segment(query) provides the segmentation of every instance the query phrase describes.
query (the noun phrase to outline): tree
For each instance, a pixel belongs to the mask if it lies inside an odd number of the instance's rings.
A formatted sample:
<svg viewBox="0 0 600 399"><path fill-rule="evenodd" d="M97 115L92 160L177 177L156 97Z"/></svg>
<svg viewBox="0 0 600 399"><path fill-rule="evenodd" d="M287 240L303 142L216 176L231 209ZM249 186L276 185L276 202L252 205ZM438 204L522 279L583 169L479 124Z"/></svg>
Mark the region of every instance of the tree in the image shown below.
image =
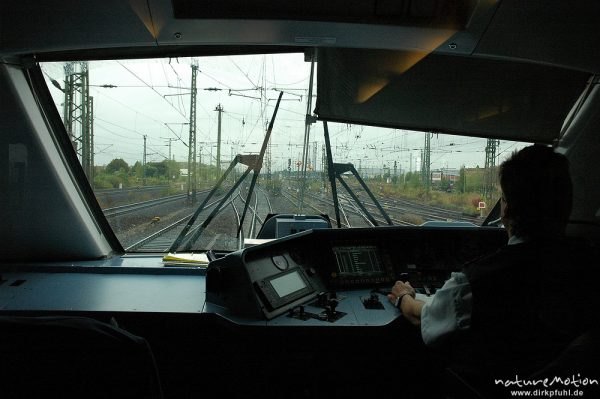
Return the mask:
<svg viewBox="0 0 600 399"><path fill-rule="evenodd" d="M166 160L162 162L166 162L167 166L168 174L169 179L177 179L180 175L180 168L177 162L172 160ZM198 176L200 176L200 173L198 173Z"/></svg>
<svg viewBox="0 0 600 399"><path fill-rule="evenodd" d="M146 178L153 177L158 177L158 175L156 165L155 163L147 163L146 165L145 172L145 176Z"/></svg>
<svg viewBox="0 0 600 399"><path fill-rule="evenodd" d="M128 164L123 160L123 159L119 158L118 159L114 159L107 165L105 170L107 174L112 174L116 172L122 171L128 173L130 168Z"/></svg>
<svg viewBox="0 0 600 399"><path fill-rule="evenodd" d="M132 168L131 167L131 172L134 176L138 178L142 178L143 168L143 167L140 161L136 161Z"/></svg>
<svg viewBox="0 0 600 399"><path fill-rule="evenodd" d="M149 162L146 164L147 172L151 168L155 170L151 174L147 173L147 177L155 176L156 177L163 177L167 176L168 172L168 167L165 160L161 162Z"/></svg>
<svg viewBox="0 0 600 399"><path fill-rule="evenodd" d="M448 179L444 178L443 177L440 183L440 187L441 191L448 192L449 192L452 190L453 186L452 181Z"/></svg>
<svg viewBox="0 0 600 399"><path fill-rule="evenodd" d="M411 189L420 188L422 185L421 179L420 177L420 173L416 172L409 172L405 174L405 188L413 188Z"/></svg>

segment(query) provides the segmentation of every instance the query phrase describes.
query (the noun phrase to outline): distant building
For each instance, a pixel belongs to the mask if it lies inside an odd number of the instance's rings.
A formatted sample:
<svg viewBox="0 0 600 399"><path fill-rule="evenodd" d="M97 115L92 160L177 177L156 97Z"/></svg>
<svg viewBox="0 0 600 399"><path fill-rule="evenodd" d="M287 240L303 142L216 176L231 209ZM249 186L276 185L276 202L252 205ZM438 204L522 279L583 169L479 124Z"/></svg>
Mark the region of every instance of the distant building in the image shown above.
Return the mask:
<svg viewBox="0 0 600 399"><path fill-rule="evenodd" d="M437 183L441 182L442 178L442 172L440 171L432 171L431 174L431 182L433 183Z"/></svg>
<svg viewBox="0 0 600 399"><path fill-rule="evenodd" d="M354 165L357 170L360 174L363 179L374 178L381 178L387 174L393 177L394 175L394 169L386 166L381 168L371 167L363 167L359 169L356 165ZM396 172L396 176L403 174L404 170L398 166Z"/></svg>
<svg viewBox="0 0 600 399"><path fill-rule="evenodd" d="M442 180L448 180L452 182L458 181L460 177L460 170L447 168L440 169L434 170L431 172L431 182L435 184L436 183L441 183Z"/></svg>

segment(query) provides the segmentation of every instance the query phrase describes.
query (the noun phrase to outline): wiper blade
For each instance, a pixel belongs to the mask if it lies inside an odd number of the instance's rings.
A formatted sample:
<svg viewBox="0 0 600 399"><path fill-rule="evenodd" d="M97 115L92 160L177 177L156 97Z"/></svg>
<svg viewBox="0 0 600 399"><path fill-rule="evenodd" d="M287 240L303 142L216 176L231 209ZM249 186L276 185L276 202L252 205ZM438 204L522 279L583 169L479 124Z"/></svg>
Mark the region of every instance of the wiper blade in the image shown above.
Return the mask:
<svg viewBox="0 0 600 399"><path fill-rule="evenodd" d="M246 170L238 179L228 192L192 236L187 241L184 248L185 251L191 250L192 245L197 242L205 228L208 226L226 201L235 191L248 175L250 171L254 171L251 185L248 194L248 196L236 235L239 235L253 190L255 184L261 169L268 142L271 134L283 92L280 92L273 115L271 120L259 155L237 155L231 163L229 167L194 213L184 228L175 240L169 249L169 252L176 252L183 242L195 221L210 199L220 187L223 182L239 162L247 166Z"/></svg>
<svg viewBox="0 0 600 399"><path fill-rule="evenodd" d="M177 251L199 215L204 209L208 202L220 187L222 183L237 164L239 159L243 156L237 155L231 163L229 167L216 184L188 221L186 225L170 247L168 252L177 252ZM241 183L250 172L251 168L249 167L229 191L215 207L211 213L194 234L191 239L188 239L185 250L189 250L191 246L199 237L202 232L210 223L219 211L231 194Z"/></svg>
<svg viewBox="0 0 600 399"><path fill-rule="evenodd" d="M273 115L269 124L265 138L263 142L259 156L257 161L256 166L250 186L248 192L247 199L245 203L243 212L240 218L240 221L237 232L236 237L239 237L240 232L243 225L243 222L248 209L251 197L259 174L262 167L262 164L266 150L269 139L272 132L275 119L282 97L284 91L281 91L278 98L274 111Z"/></svg>
<svg viewBox="0 0 600 399"><path fill-rule="evenodd" d="M355 202L366 215L374 226L378 226L379 224L352 190L347 184L341 176L346 172L351 172L373 203L378 209L389 226L393 224L391 220L383 208L379 203L359 174L351 163L346 164L334 163L333 161L327 123L327 121L323 121L324 132L328 169L328 176L331 186L331 190L333 199L337 225L340 229L341 224L337 191L336 184L336 178L349 194Z"/></svg>

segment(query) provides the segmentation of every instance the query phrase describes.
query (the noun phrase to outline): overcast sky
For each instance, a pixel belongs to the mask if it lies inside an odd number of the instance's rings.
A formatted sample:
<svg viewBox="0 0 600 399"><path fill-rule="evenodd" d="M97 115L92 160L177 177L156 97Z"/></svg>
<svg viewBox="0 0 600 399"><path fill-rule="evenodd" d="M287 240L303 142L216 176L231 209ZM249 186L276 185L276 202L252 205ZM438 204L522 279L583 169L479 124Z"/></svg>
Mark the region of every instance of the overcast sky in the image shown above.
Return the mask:
<svg viewBox="0 0 600 399"><path fill-rule="evenodd" d="M287 167L288 158L292 158L292 164L301 159L310 71L310 63L304 62L303 54L280 55L265 55L206 57L195 58L200 71L197 76L197 141L202 163L215 164L218 114L215 110L218 105L222 105L222 139L221 162L224 168L231 161L233 153L258 153L266 130L266 124L271 119L279 89L285 92L277 115L271 140L273 171ZM147 135L147 161L160 161L168 157L170 140L172 155L176 161L187 161L188 155L187 143L189 136L191 70L192 58L122 61L99 61L89 62L90 95L94 98L94 118L95 164L104 166L114 158L122 158L131 165L143 158L143 136ZM353 162L356 167L370 168L393 167L396 160L399 170L418 170L420 166L420 154L424 144L424 133L342 124L329 124L334 162ZM431 168L484 167L486 139L439 134L431 138ZM49 82L53 78L64 87L64 63L44 63L42 67L61 117L64 94ZM313 142L317 142L317 169L320 169L323 138L322 123L312 124L310 135L310 153L314 148ZM505 141L500 141L499 163L515 149L521 148L524 144ZM312 94L316 94L316 77ZM106 88L101 85L113 85L118 87ZM313 98L312 110L317 99Z"/></svg>

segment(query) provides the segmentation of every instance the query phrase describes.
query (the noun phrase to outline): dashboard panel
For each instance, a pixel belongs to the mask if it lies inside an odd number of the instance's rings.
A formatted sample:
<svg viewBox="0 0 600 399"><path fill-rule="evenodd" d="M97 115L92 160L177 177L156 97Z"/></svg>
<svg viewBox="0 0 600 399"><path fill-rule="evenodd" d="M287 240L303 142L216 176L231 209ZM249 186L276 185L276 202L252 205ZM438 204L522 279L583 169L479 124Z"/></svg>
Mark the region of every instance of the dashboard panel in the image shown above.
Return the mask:
<svg viewBox="0 0 600 399"><path fill-rule="evenodd" d="M458 271L469 261L495 251L506 243L507 238L504 229L490 228L383 227L374 229L321 229L304 232L232 253L211 263L207 272L207 309L231 318L241 317L240 322L250 322L254 320L273 320L283 315L288 318L270 322L273 324L298 324L289 319L301 320L309 324L320 321L344 325L387 324L399 315L384 298L396 280L410 281L425 301L441 286L452 271ZM383 310L388 312L374 312L382 316L373 318L372 310Z"/></svg>

